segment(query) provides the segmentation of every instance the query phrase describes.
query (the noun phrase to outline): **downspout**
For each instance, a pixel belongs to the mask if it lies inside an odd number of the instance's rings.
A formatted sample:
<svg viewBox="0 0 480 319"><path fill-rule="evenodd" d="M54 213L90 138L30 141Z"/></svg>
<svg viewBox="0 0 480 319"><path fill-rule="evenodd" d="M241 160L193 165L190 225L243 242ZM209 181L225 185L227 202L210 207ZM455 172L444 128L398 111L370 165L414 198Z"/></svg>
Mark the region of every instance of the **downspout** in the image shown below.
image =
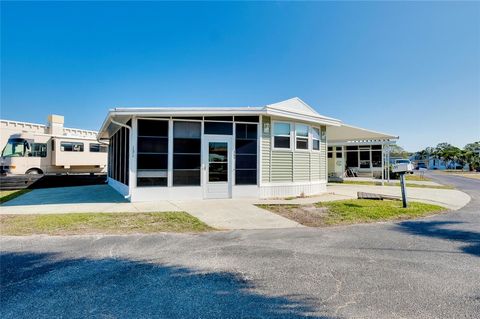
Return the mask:
<svg viewBox="0 0 480 319"><path fill-rule="evenodd" d="M127 125L116 121L112 119L111 118L111 123L125 128L128 129L129 135L129 140L131 136L131 127ZM130 200L131 196L131 189L129 184L128 186L128 194L124 197L129 200ZM128 159L130 162L130 155L129 153ZM129 144L130 146L131 144L131 140ZM130 164L129 167L130 169ZM128 173L129 175L129 172Z"/></svg>

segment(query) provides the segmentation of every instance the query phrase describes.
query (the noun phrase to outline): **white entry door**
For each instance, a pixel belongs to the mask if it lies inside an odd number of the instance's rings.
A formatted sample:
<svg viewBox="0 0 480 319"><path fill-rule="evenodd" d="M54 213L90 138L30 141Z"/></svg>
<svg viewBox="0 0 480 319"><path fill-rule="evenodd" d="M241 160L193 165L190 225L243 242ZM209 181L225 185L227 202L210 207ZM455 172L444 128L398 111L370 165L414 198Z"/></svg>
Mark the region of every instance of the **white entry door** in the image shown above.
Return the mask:
<svg viewBox="0 0 480 319"><path fill-rule="evenodd" d="M204 198L231 198L232 172L232 136L204 135L203 165L204 177Z"/></svg>

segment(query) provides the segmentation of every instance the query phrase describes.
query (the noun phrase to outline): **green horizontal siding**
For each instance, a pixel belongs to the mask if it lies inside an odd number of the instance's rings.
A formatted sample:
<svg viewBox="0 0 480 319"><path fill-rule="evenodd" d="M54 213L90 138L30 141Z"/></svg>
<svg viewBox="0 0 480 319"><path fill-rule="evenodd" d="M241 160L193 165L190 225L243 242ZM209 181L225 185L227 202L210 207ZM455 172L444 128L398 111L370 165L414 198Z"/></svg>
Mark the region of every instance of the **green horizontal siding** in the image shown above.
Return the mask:
<svg viewBox="0 0 480 319"><path fill-rule="evenodd" d="M316 152L312 152L310 156L310 169L311 179L315 181L321 180L320 179L320 175L321 163L320 165L321 159L321 154Z"/></svg>
<svg viewBox="0 0 480 319"><path fill-rule="evenodd" d="M262 181L269 182L270 178L270 138L262 138L262 160Z"/></svg>
<svg viewBox="0 0 480 319"><path fill-rule="evenodd" d="M292 181L293 175L293 169L292 152L277 151L273 151L272 154L272 158L271 181L273 182L288 181Z"/></svg>
<svg viewBox="0 0 480 319"><path fill-rule="evenodd" d="M325 172L326 168L326 145L325 141L321 141L320 146L320 151L313 151L309 152L299 151L294 151L272 150L271 133L264 134L262 129L261 144L262 150L261 154L262 168L261 177L263 182L291 182L314 181L325 180L326 176ZM262 123L270 123L270 132L274 131L270 117L263 116Z"/></svg>
<svg viewBox="0 0 480 319"><path fill-rule="evenodd" d="M310 152L293 152L293 173L294 171L293 177L293 181L309 181L310 179Z"/></svg>

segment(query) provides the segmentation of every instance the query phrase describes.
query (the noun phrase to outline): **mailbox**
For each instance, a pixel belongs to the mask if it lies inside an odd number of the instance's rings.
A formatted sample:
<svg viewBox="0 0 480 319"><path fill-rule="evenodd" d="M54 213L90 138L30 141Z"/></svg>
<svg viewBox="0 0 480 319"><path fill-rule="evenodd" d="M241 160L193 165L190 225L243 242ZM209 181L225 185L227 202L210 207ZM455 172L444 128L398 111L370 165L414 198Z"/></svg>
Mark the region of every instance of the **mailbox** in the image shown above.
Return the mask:
<svg viewBox="0 0 480 319"><path fill-rule="evenodd" d="M393 165L392 172L397 173L402 173L409 172L413 171L414 167L413 164L409 163L399 163Z"/></svg>

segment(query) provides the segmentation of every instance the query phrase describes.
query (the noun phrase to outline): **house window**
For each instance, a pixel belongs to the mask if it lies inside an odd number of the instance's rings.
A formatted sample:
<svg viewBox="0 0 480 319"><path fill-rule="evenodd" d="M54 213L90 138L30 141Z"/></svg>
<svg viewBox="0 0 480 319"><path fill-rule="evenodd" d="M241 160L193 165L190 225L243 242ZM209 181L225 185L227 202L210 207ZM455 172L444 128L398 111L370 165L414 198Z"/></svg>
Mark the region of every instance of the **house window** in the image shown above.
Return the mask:
<svg viewBox="0 0 480 319"><path fill-rule="evenodd" d="M354 151L356 152L346 152L346 164L348 168L358 168L359 160L359 156L358 152Z"/></svg>
<svg viewBox="0 0 480 319"><path fill-rule="evenodd" d="M97 152L106 153L107 151L107 147L108 146L95 143L91 143L89 146L89 151L92 152Z"/></svg>
<svg viewBox="0 0 480 319"><path fill-rule="evenodd" d="M200 186L201 151L201 122L195 122L175 121L173 131L173 186Z"/></svg>
<svg viewBox="0 0 480 319"><path fill-rule="evenodd" d="M137 157L137 186L141 187L152 186L167 186L168 156L168 121L160 120L138 120Z"/></svg>
<svg viewBox="0 0 480 319"><path fill-rule="evenodd" d="M257 185L257 132L258 128L257 124L244 124L236 123L235 146L235 152L236 156L235 167L235 185Z"/></svg>
<svg viewBox="0 0 480 319"><path fill-rule="evenodd" d="M319 128L312 127L312 149L315 150L320 150L320 132Z"/></svg>
<svg viewBox="0 0 480 319"><path fill-rule="evenodd" d="M372 167L381 167L382 165L382 152L380 151L372 151Z"/></svg>
<svg viewBox="0 0 480 319"><path fill-rule="evenodd" d="M309 126L301 124L297 124L295 125L296 139L296 149L304 150L308 150L308 134Z"/></svg>
<svg viewBox="0 0 480 319"><path fill-rule="evenodd" d="M274 148L285 149L290 149L290 136L291 134L290 129L290 125L289 123L285 123L277 122L278 123L274 123L274 131L273 129L274 137Z"/></svg>
<svg viewBox="0 0 480 319"><path fill-rule="evenodd" d="M84 150L84 145L83 143L75 142L61 142L60 149L61 151L70 152L83 152Z"/></svg>
<svg viewBox="0 0 480 319"><path fill-rule="evenodd" d="M205 122L204 125L204 134L228 135L232 135L233 129L233 123L221 122Z"/></svg>
<svg viewBox="0 0 480 319"><path fill-rule="evenodd" d="M336 156L337 160L338 158L342 158L343 156L342 147L336 147Z"/></svg>
<svg viewBox="0 0 480 319"><path fill-rule="evenodd" d="M360 150L360 168L370 168L370 151L366 151L362 150L361 152Z"/></svg>
<svg viewBox="0 0 480 319"><path fill-rule="evenodd" d="M327 147L327 158L333 158L333 147L329 146L331 147Z"/></svg>

